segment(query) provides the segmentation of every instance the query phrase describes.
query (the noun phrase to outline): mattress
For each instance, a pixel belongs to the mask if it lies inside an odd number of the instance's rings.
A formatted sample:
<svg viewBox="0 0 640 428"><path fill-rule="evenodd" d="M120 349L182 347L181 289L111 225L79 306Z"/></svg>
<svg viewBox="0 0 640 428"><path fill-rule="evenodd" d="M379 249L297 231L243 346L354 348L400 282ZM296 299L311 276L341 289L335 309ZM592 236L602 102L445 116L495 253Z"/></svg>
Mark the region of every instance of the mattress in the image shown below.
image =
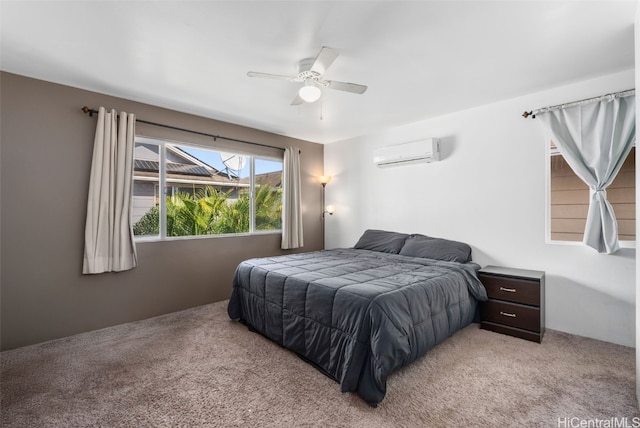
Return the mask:
<svg viewBox="0 0 640 428"><path fill-rule="evenodd" d="M460 263L350 248L246 260L236 268L228 310L229 318L241 320L268 338L297 353L340 384L342 392L357 392L368 404L375 406L384 399L388 375L422 356L430 349L473 321L478 301L486 300L486 292L476 275L479 266L474 263Z"/></svg>

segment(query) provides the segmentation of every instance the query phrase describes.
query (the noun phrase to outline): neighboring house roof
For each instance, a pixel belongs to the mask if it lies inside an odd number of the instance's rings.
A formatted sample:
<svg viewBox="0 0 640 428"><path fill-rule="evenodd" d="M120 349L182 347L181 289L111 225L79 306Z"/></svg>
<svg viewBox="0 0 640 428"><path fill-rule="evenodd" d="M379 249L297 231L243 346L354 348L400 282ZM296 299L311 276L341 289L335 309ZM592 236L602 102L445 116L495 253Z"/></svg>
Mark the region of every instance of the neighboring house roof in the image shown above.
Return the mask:
<svg viewBox="0 0 640 428"><path fill-rule="evenodd" d="M211 176L210 172L205 167L193 165L172 163L167 163L167 173L196 176L204 176L208 177ZM134 160L134 171L154 172L158 173L159 167L159 162L154 161L140 160Z"/></svg>
<svg viewBox="0 0 640 428"><path fill-rule="evenodd" d="M272 172L260 174L257 174L255 178L256 184L260 185L267 184L274 188L282 187L282 171L275 171L277 172Z"/></svg>
<svg viewBox="0 0 640 428"><path fill-rule="evenodd" d="M167 181L173 181L203 185L209 184L211 185L241 187L245 187L249 185L249 178L238 178L217 169L211 166L194 156L176 148L168 147L182 162L170 161L166 163L167 173ZM159 161L139 159L134 159L134 175L138 178L157 178L159 170ZM282 172L273 172L269 173L261 174L256 175L256 184L268 184L273 187L277 187L281 186L282 176Z"/></svg>

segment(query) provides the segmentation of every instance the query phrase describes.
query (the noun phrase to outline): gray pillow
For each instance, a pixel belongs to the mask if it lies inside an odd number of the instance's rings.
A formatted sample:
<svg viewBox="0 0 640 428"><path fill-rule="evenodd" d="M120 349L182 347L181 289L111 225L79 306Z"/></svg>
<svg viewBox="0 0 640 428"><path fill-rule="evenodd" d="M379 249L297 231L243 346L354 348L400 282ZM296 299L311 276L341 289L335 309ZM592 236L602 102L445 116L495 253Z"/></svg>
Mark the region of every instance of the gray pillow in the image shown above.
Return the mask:
<svg viewBox="0 0 640 428"><path fill-rule="evenodd" d="M355 245L354 249L363 249L388 253L398 254L404 245L405 241L409 236L408 234L393 232L367 229L363 234Z"/></svg>
<svg viewBox="0 0 640 428"><path fill-rule="evenodd" d="M415 234L407 238L399 254L412 257L430 258L431 259L456 262L461 263L466 263L471 261L471 247L465 243Z"/></svg>

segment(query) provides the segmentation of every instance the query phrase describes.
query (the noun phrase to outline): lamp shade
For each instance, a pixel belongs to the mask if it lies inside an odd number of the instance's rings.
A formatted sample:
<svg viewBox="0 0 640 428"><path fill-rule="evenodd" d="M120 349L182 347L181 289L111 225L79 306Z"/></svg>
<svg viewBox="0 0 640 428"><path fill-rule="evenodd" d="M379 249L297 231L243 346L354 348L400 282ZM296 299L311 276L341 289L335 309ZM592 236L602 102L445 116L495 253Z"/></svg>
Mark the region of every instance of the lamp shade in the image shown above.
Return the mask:
<svg viewBox="0 0 640 428"><path fill-rule="evenodd" d="M320 88L315 85L312 80L306 80L304 86L300 88L299 92L299 96L306 102L312 103L316 101L320 98L321 94Z"/></svg>
<svg viewBox="0 0 640 428"><path fill-rule="evenodd" d="M332 177L330 176L323 176L325 175L321 176L318 179L321 184L328 184L331 180Z"/></svg>

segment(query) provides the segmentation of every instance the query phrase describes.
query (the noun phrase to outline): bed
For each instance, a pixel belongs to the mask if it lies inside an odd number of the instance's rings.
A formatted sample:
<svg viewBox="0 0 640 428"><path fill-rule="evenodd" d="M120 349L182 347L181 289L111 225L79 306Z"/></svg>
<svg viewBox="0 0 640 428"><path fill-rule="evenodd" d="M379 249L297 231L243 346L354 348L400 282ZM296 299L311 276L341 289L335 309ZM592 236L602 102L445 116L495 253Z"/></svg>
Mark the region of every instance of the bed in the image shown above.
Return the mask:
<svg viewBox="0 0 640 428"><path fill-rule="evenodd" d="M477 313L477 302L486 300L486 292L476 275L479 266L471 261L471 249L467 244L432 237L377 230L367 230L353 247L247 260L237 267L233 280L233 287L228 306L230 319L239 320L258 332L297 354L340 384L342 392L357 392L369 405L376 406L385 397L387 379L390 374L421 357L430 349L473 321Z"/></svg>

